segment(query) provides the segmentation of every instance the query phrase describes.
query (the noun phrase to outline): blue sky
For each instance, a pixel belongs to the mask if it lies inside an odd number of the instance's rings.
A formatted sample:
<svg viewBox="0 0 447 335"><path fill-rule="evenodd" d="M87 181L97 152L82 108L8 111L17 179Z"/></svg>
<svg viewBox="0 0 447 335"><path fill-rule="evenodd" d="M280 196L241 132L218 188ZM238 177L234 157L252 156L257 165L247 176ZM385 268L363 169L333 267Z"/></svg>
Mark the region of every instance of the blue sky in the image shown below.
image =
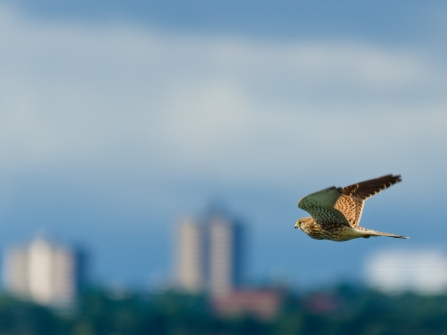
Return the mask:
<svg viewBox="0 0 447 335"><path fill-rule="evenodd" d="M197 215L214 199L220 199L228 211L245 220L249 226L247 275L253 280L283 280L299 287L347 279L361 280L364 259L373 252L390 248L444 248L445 223L441 217L446 191L447 102L445 92L447 81L445 3L434 1L358 2L302 2L228 1L156 2L88 1L64 2L0 1L0 221L2 225L1 247L24 241L42 232L59 240L87 245L92 254L93 277L100 282L144 286L170 277L172 236L176 221L185 215ZM341 186L389 173L401 173L404 182L368 201L361 224L369 228L410 236L411 240L375 239L337 243L313 240L292 228L297 218L307 215L295 206L303 195L333 185Z"/></svg>

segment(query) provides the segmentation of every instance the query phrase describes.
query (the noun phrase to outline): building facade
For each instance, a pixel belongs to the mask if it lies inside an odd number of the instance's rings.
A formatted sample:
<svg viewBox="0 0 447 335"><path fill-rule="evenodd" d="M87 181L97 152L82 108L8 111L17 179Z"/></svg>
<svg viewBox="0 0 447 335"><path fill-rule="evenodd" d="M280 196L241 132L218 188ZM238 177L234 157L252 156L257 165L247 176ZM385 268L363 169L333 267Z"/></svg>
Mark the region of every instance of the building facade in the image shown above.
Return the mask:
<svg viewBox="0 0 447 335"><path fill-rule="evenodd" d="M42 238L38 238L26 245L12 247L6 251L4 261L4 280L7 291L14 295L25 299L29 299L39 304L56 307L68 308L74 305L84 276L83 269L84 271L85 256L81 251L64 246L54 244Z"/></svg>
<svg viewBox="0 0 447 335"><path fill-rule="evenodd" d="M189 219L181 221L177 229L175 257L176 281L181 288L193 292L207 292L213 295L219 295L228 293L241 284L242 266L242 225L235 220L221 213L212 213L207 215L202 219Z"/></svg>

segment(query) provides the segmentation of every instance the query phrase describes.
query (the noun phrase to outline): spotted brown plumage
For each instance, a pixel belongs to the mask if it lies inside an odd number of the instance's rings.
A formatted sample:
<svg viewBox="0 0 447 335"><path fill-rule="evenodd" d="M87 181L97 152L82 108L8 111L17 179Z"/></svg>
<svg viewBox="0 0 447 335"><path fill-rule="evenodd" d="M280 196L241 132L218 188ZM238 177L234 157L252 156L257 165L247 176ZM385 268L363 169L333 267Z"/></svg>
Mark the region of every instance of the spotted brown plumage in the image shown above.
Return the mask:
<svg viewBox="0 0 447 335"><path fill-rule="evenodd" d="M336 241L344 241L360 237L367 238L374 236L385 236L397 238L409 238L404 236L380 232L364 228L359 226L365 200L385 189L401 181L401 175L395 176L392 174L365 181L342 188L332 187L313 193L301 199L298 203L298 207L310 213L312 217L308 217L300 219L296 222L295 227L300 229L314 239L326 239Z"/></svg>

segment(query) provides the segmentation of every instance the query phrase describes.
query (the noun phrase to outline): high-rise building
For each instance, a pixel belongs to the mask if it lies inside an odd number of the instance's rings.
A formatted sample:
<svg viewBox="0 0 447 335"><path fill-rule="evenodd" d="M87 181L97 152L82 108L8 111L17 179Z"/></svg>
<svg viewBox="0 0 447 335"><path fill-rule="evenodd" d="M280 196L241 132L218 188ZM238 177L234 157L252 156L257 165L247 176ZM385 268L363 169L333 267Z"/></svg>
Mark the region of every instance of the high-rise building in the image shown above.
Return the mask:
<svg viewBox="0 0 447 335"><path fill-rule="evenodd" d="M205 291L214 295L229 293L236 287L241 284L242 256L242 225L228 216L218 212L211 212L199 220L185 220L180 223L177 230L176 249L175 254L177 283L184 289L194 292Z"/></svg>
<svg viewBox="0 0 447 335"><path fill-rule="evenodd" d="M7 290L12 294L19 297L32 300L40 304L56 307L67 308L73 306L76 301L77 296L83 275L84 262L85 256L81 251L64 246L57 245L41 238L37 238L27 245L21 246L15 246L6 251L4 262L4 279Z"/></svg>
<svg viewBox="0 0 447 335"><path fill-rule="evenodd" d="M186 290L193 292L198 292L202 290L205 284L205 274L204 267L205 261L204 256L204 234L202 226L189 218L180 224L177 234L176 249L176 276L179 283Z"/></svg>

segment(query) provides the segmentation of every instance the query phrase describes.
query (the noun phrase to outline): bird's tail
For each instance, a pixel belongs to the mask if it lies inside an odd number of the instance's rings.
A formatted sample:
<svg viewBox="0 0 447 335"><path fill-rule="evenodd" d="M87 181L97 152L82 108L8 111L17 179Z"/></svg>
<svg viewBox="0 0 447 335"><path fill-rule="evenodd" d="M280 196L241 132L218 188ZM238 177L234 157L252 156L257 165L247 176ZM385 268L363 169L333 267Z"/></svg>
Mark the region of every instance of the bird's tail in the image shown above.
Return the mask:
<svg viewBox="0 0 447 335"><path fill-rule="evenodd" d="M405 236L398 235L389 233L375 231L373 230L365 229L365 234L364 238L368 238L371 236L384 236L388 237L405 239L409 239L409 237Z"/></svg>

